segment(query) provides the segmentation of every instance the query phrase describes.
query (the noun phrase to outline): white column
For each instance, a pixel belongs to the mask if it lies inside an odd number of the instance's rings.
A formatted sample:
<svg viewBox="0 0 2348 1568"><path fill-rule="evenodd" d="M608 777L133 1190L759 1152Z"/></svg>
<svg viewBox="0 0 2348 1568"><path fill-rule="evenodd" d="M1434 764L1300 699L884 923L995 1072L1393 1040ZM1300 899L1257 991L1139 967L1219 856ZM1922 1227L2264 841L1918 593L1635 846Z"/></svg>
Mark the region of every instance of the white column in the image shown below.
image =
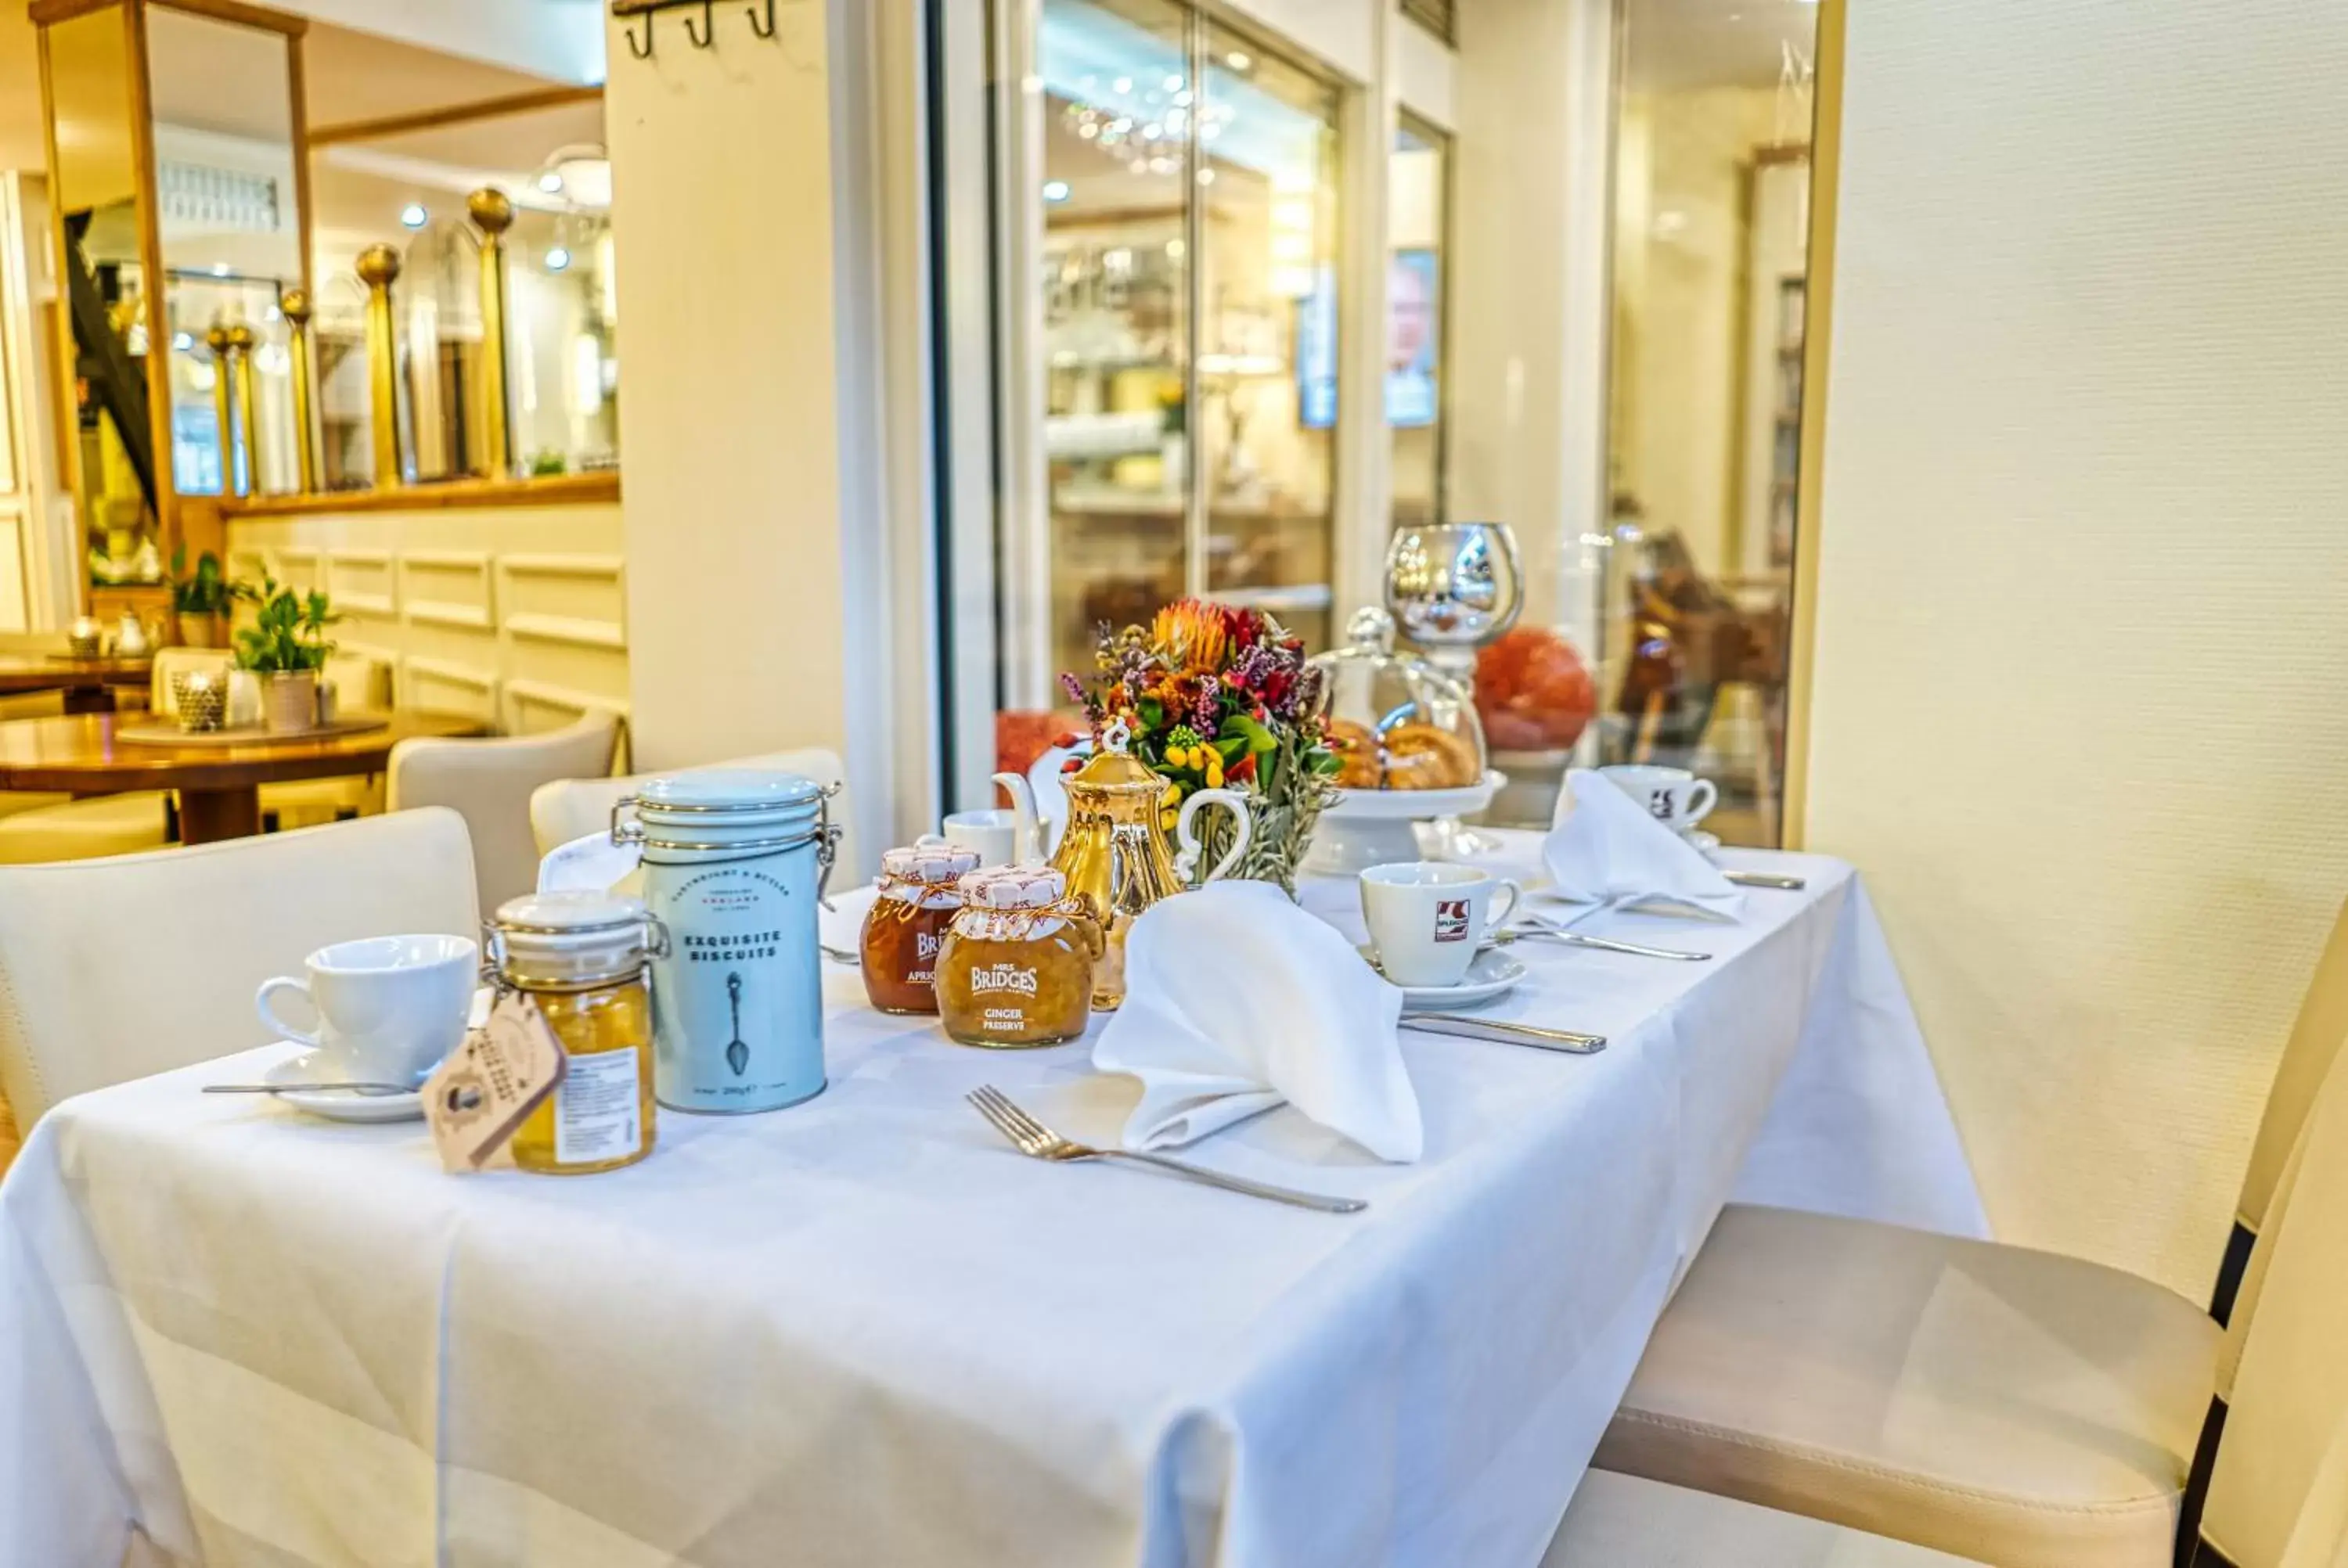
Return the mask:
<svg viewBox="0 0 2348 1568"><path fill-rule="evenodd" d="M693 47L684 26L699 8L655 14L653 57L633 58L619 19L609 23L606 120L623 250L617 289L626 383L621 428L634 760L648 770L809 744L850 753L850 688L872 673L851 670L850 554L843 546L842 413L836 333L844 311L835 282L833 100L824 5L778 5L777 39L757 38L738 5L719 13L714 46ZM860 837L885 836L884 798L856 800ZM879 794L850 767L859 797Z"/></svg>
<svg viewBox="0 0 2348 1568"><path fill-rule="evenodd" d="M1591 655L1605 513L1606 298L1613 28L1611 0L1462 0L1455 93L1457 135L1450 447L1452 517L1511 524L1526 559L1529 620L1555 626Z"/></svg>

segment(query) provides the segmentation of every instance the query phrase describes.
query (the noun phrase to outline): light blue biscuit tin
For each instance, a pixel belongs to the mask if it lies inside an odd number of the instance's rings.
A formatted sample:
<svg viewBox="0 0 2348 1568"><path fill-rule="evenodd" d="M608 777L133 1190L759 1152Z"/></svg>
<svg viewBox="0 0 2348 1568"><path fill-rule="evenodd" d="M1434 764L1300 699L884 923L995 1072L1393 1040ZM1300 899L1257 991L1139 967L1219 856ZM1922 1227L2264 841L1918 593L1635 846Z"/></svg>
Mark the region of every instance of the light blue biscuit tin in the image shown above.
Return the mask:
<svg viewBox="0 0 2348 1568"><path fill-rule="evenodd" d="M667 953L652 961L655 1094L660 1105L685 1112L735 1113L775 1110L808 1100L826 1086L818 908L839 832L829 822L829 791L797 774L750 769L708 769L655 778L614 807L613 841L641 843L644 898L671 935Z"/></svg>

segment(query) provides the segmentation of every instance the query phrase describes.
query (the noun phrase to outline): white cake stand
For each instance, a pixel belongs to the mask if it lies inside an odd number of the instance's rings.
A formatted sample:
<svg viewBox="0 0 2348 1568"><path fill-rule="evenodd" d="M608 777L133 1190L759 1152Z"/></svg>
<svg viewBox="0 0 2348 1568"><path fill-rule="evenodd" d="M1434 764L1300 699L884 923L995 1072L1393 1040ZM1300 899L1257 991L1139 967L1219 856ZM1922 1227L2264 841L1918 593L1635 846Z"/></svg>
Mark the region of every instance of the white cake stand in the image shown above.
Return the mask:
<svg viewBox="0 0 2348 1568"><path fill-rule="evenodd" d="M1415 824L1470 814L1486 808L1507 779L1498 771L1488 771L1478 784L1447 789L1416 790L1344 789L1318 819L1303 870L1325 874L1354 874L1374 866L1425 858Z"/></svg>

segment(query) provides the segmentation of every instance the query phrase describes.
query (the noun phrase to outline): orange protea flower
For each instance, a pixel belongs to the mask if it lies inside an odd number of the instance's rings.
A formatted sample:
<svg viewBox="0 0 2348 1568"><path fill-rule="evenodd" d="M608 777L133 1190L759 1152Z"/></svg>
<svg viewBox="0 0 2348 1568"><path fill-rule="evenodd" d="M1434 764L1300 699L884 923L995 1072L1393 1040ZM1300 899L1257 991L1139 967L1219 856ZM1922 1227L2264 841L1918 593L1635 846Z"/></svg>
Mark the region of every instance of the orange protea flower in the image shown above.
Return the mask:
<svg viewBox="0 0 2348 1568"><path fill-rule="evenodd" d="M1152 627L1152 641L1175 668L1188 673L1217 674L1229 663L1238 647L1248 641L1249 619L1247 611L1195 599L1184 599L1159 610Z"/></svg>

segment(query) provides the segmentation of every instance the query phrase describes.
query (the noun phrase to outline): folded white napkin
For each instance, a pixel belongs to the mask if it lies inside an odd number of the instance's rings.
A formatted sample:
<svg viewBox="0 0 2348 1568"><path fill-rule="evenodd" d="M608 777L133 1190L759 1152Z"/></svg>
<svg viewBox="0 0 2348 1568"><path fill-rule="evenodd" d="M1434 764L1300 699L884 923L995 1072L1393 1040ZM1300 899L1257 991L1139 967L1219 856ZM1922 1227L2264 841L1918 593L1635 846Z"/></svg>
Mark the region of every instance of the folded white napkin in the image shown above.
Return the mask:
<svg viewBox="0 0 2348 1568"><path fill-rule="evenodd" d="M614 845L608 832L599 831L559 845L542 858L538 877L538 892L576 890L606 891L636 869L641 858L641 846L633 843Z"/></svg>
<svg viewBox="0 0 2348 1568"><path fill-rule="evenodd" d="M1653 817L1608 779L1594 770L1570 771L1557 824L1542 842L1542 858L1553 884L1542 893L1596 909L1653 902L1678 904L1735 920L1742 911L1743 897L1702 852Z"/></svg>
<svg viewBox="0 0 2348 1568"><path fill-rule="evenodd" d="M1094 1065L1140 1079L1144 1092L1123 1133L1128 1149L1179 1146L1284 1102L1386 1161L1415 1162L1423 1147L1422 1118L1396 1040L1402 993L1375 974L1335 928L1299 908L1273 885L1251 881L1220 881L1154 905L1138 919L1127 937L1126 999L1096 1041Z"/></svg>

